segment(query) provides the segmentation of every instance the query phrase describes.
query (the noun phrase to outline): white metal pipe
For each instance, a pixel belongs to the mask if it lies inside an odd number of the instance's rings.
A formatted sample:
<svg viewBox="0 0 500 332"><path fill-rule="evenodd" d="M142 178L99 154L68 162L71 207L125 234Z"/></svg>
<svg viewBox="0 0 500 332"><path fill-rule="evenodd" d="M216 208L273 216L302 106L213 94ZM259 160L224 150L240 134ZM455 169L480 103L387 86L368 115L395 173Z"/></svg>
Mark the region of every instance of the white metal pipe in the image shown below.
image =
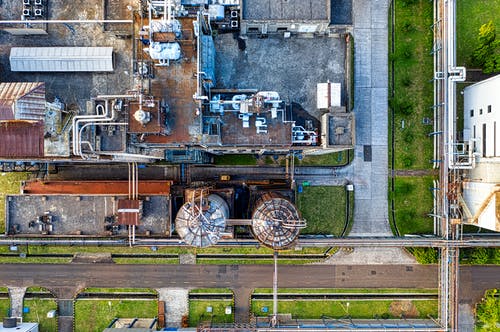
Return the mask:
<svg viewBox="0 0 500 332"><path fill-rule="evenodd" d="M81 142L82 144L81 137L83 131L86 127L92 125L96 126L109 125L124 125L122 126L128 125L128 123L116 122L103 122L109 120L107 119L97 119L101 121L91 122L89 122L83 125L80 129L78 133L78 139L79 143L78 148L78 152L80 157L84 158L82 149L81 148ZM93 150L94 154L98 154L95 150L94 152Z"/></svg>
<svg viewBox="0 0 500 332"><path fill-rule="evenodd" d="M168 0L168 21L166 21L170 24L171 24L174 18L173 16L171 0Z"/></svg>
<svg viewBox="0 0 500 332"><path fill-rule="evenodd" d="M97 96L95 100L101 101L105 102L103 114L89 115L81 115L73 117L72 122L73 137L72 141L73 147L73 154L79 155L80 151L78 150L80 146L78 139L80 138L77 134L78 128L81 122L94 122L98 119L102 119L107 117L109 113L109 99L128 98L136 98L136 94L132 95L128 94L126 95L101 95ZM114 118L115 113L114 107L113 107L111 119ZM96 105L96 110L97 112L100 105Z"/></svg>
<svg viewBox="0 0 500 332"><path fill-rule="evenodd" d="M78 148L79 144L78 139L78 127L81 121L83 121L87 120L91 121L91 119L98 119L107 117L108 111L107 102L106 100L104 112L103 114L91 115L81 115L73 117L72 122L72 126L73 136L72 140L73 146L73 154L78 155ZM96 109L97 111L97 106Z"/></svg>
<svg viewBox="0 0 500 332"><path fill-rule="evenodd" d="M198 29L197 33L195 33L197 40L197 91L196 96L201 96L201 84L200 77L201 73L200 63L201 65L200 52L200 48L201 44L200 40L202 31L201 26L201 11L198 11L197 18L198 24L197 29ZM199 106L201 109L201 102L199 102Z"/></svg>

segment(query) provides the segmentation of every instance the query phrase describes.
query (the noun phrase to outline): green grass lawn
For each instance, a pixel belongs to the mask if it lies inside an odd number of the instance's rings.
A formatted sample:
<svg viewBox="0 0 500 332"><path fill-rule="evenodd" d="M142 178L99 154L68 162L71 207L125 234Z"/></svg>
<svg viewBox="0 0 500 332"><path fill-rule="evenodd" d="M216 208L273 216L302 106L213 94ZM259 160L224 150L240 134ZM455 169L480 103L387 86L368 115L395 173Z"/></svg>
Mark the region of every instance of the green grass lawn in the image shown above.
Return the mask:
<svg viewBox="0 0 500 332"><path fill-rule="evenodd" d="M10 303L10 299L8 298L1 298L0 301L0 316L3 317L8 317L9 315Z"/></svg>
<svg viewBox="0 0 500 332"><path fill-rule="evenodd" d="M395 178L395 190L394 194L395 206L395 216L398 229L401 235L408 234L431 234L433 231L433 219L427 215L432 212L433 204L431 189L433 185L433 177L427 176L425 177L399 177Z"/></svg>
<svg viewBox="0 0 500 332"><path fill-rule="evenodd" d="M336 301L326 300L324 301L279 301L278 306L278 313L291 313L293 318L298 319L318 319L323 316L327 316L333 318L339 318L349 315L353 318L370 319L376 317L399 318L400 314L408 311L400 309L408 306L412 308L411 312L419 318L428 318L429 315L437 317L438 305L437 301L428 300L414 301L408 304L409 301L358 301L354 300L348 301ZM266 305L271 311L273 306L272 301L253 300L251 304L251 311L257 316L266 316L270 313L265 313L261 310ZM406 302L406 306L401 304Z"/></svg>
<svg viewBox="0 0 500 332"><path fill-rule="evenodd" d="M88 293L150 293L157 294L156 290L147 288L94 288L90 287L85 289L84 288L83 292Z"/></svg>
<svg viewBox="0 0 500 332"><path fill-rule="evenodd" d="M430 29L433 19L432 1L420 0L413 5L404 5L402 1L395 1L395 50L390 59L394 61L394 80L391 85L394 89L394 99L391 103L395 111L394 127L395 131L394 135L395 145L395 169L424 169L432 167L428 161L432 159L433 147L433 140L426 135L433 130L432 125L423 125L422 120L426 117L432 120L433 114L431 107L433 103L433 86L430 80L433 76L433 59L430 53L432 46L433 35ZM391 122L388 130L391 130Z"/></svg>
<svg viewBox="0 0 500 332"><path fill-rule="evenodd" d="M14 256L0 257L0 263L69 263L72 258L58 257L53 258L49 257L37 257L29 256L25 258L18 257L20 253L39 254L72 254L83 252L95 253L94 252L118 254L130 253L131 254L169 254L176 255L189 253L194 254L263 254L272 255L273 251L263 246L258 248L254 246L246 247L215 247L199 249L200 248L174 247L159 247L153 252L150 247L102 247L54 246L36 246L32 245L27 248L24 246L19 246L18 251ZM118 264L179 264L179 257L167 258L150 256L152 257L133 257L113 258L114 262ZM283 254L297 255L302 254L323 254L328 248L301 248L298 250L294 249L287 250L280 252ZM200 259L198 263L221 264L235 264L238 260L221 258L214 259ZM8 246L0 246L0 254L11 253ZM292 264L309 263L316 260L293 260ZM250 264L253 260L241 260L242 263ZM265 263L272 262L272 260L264 260ZM284 259L279 263L285 263Z"/></svg>
<svg viewBox="0 0 500 332"><path fill-rule="evenodd" d="M199 300L195 300L189 299L189 326L193 327L197 326L199 322L206 321L211 321L214 323L234 323L234 300L215 300L211 301ZM225 310L226 306L232 306L231 314L225 314ZM212 313L207 312L207 307L212 307Z"/></svg>
<svg viewBox="0 0 500 332"><path fill-rule="evenodd" d="M75 303L75 322L74 320L75 331L89 331L100 332L108 326L114 318L153 318L158 316L158 301L136 300L78 300Z"/></svg>
<svg viewBox="0 0 500 332"><path fill-rule="evenodd" d="M55 300L51 299L46 299L35 298L31 299L24 299L24 307L29 307L29 313L23 313L23 320L27 322L34 322L39 323L39 332L57 332L57 316L53 318L48 318L47 313L52 310L57 310L57 304Z"/></svg>
<svg viewBox="0 0 500 332"><path fill-rule="evenodd" d="M24 258L18 257L0 257L0 263L7 264L20 264L18 263L25 264L61 264L70 263L72 259L68 258L61 258L55 257L57 258L47 257L28 257Z"/></svg>
<svg viewBox="0 0 500 332"><path fill-rule="evenodd" d="M297 157L295 160L295 165L298 166L331 166L344 165L348 163L349 156L352 161L353 150L347 150L345 151L336 152L320 155L306 155L300 161Z"/></svg>
<svg viewBox="0 0 500 332"><path fill-rule="evenodd" d="M307 227L300 232L303 234L327 234L340 235L345 225L346 195L345 187L335 187L322 186L318 187L303 187L303 192L297 194L297 205L302 215L307 221Z"/></svg>
<svg viewBox="0 0 500 332"><path fill-rule="evenodd" d="M117 264L179 264L179 259L177 258L113 258L113 261Z"/></svg>
<svg viewBox="0 0 500 332"><path fill-rule="evenodd" d="M156 251L152 251L150 247L121 247L117 246L111 247L99 246L101 247L93 246L40 246L30 245L28 249L24 246L19 246L19 252L25 252L27 251L31 254L43 254L56 253L60 254L89 253L102 253L102 252L115 254L184 254L188 253L199 254L273 254L273 250L263 247L256 248L255 246L241 247L217 247L201 248L175 247L170 246L162 247L157 247ZM303 248L300 250L295 250L285 251L285 253L309 254L322 253L328 248ZM9 246L0 246L0 253L9 253Z"/></svg>
<svg viewBox="0 0 500 332"><path fill-rule="evenodd" d="M27 173L11 172L13 173L0 173L0 233L5 233L5 196L8 194L20 194L20 181L27 179Z"/></svg>
<svg viewBox="0 0 500 332"><path fill-rule="evenodd" d="M477 46L477 37L479 29L481 25L487 23L491 20L496 27L497 35L500 31L500 0L461 0L457 2L457 20L456 24L457 42L457 65L462 66L471 67L471 56L474 50Z"/></svg>
<svg viewBox="0 0 500 332"><path fill-rule="evenodd" d="M266 259L232 259L210 259L197 259L197 264L210 264L219 265L223 264L230 265L253 264L274 264L274 260L272 258ZM323 259L279 259L277 264L288 265L301 265L314 263L321 262Z"/></svg>
<svg viewBox="0 0 500 332"><path fill-rule="evenodd" d="M232 290L225 288L202 288L198 289L194 289L189 292L192 293L203 294L212 293L229 294L233 294Z"/></svg>
<svg viewBox="0 0 500 332"><path fill-rule="evenodd" d="M321 293L321 294L325 293L329 294L334 293L350 293L354 294L379 293L418 293L433 294L437 294L437 289L419 289L397 288L391 288L387 289L377 288L372 289L368 288L361 289L359 288L334 288L330 289L324 288L309 288L311 289L303 288L298 289L296 288L280 288L277 293L302 293L309 294L313 293L316 294ZM258 288L253 291L256 293L265 294L274 292L272 288Z"/></svg>
<svg viewBox="0 0 500 332"><path fill-rule="evenodd" d="M255 165L257 164L257 160L254 154L227 154L225 155L215 155L214 158L214 164L219 165Z"/></svg>

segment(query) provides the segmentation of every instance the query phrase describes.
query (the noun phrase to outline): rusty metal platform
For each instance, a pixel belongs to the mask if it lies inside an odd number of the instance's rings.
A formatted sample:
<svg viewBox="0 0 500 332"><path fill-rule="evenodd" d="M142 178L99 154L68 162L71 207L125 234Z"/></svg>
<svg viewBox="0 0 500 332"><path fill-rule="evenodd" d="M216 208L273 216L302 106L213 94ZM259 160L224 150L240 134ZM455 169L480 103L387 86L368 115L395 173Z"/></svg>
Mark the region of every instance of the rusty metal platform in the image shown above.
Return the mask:
<svg viewBox="0 0 500 332"><path fill-rule="evenodd" d="M181 37L178 41L181 46L182 56L180 60L170 62L170 66L155 66L155 77L151 82L151 89L150 93L156 97L165 100L168 105L169 111L166 117L168 123L171 130L170 135L148 135L144 138L144 142L174 145L180 145L199 141L201 136L201 118L196 113L198 105L193 98L197 88L196 72L197 68L196 55L196 41L193 30L193 18L178 18L183 28ZM148 54L143 51L142 58L149 58Z"/></svg>
<svg viewBox="0 0 500 332"><path fill-rule="evenodd" d="M118 195L128 195L129 191L129 181L26 181L22 187L22 194L54 195ZM166 196L170 195L170 188L173 181L155 181L139 181L138 190L139 195L147 195Z"/></svg>
<svg viewBox="0 0 500 332"><path fill-rule="evenodd" d="M269 115L262 114L258 115L255 114L249 117L249 124L248 128L244 128L242 119L240 119L238 113L230 113L224 115L223 120L224 123L221 127L222 144L225 146L239 145L237 146L259 146L263 147L268 146L274 146L291 147L292 135L292 123L288 122L284 122L279 118L272 119ZM267 132L257 132L256 121L257 117L265 119L267 127Z"/></svg>

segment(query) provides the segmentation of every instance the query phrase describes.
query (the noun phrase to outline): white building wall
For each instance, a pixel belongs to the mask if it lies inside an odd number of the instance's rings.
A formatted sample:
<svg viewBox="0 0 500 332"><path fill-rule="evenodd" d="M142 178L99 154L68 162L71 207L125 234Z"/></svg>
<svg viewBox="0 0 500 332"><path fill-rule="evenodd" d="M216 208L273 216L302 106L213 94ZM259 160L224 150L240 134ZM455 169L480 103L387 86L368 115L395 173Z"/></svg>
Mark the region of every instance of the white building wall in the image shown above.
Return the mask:
<svg viewBox="0 0 500 332"><path fill-rule="evenodd" d="M500 75L491 78L472 85L464 89L464 140L471 138L477 138L476 147L475 151L479 152L481 157L500 157ZM484 137L484 128L486 133L486 138Z"/></svg>

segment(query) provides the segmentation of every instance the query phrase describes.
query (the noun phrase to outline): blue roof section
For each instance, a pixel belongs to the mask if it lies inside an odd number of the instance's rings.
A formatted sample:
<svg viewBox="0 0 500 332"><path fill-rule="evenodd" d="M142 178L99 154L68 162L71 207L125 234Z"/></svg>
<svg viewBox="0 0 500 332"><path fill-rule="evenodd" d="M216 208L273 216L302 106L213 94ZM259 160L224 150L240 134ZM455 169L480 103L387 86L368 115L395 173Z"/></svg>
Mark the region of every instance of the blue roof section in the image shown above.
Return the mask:
<svg viewBox="0 0 500 332"><path fill-rule="evenodd" d="M206 35L201 35L201 47L200 51L201 63L201 70L205 73L203 77L204 78L203 87L206 89L214 87L216 79L215 76L215 47L214 42L212 36Z"/></svg>

